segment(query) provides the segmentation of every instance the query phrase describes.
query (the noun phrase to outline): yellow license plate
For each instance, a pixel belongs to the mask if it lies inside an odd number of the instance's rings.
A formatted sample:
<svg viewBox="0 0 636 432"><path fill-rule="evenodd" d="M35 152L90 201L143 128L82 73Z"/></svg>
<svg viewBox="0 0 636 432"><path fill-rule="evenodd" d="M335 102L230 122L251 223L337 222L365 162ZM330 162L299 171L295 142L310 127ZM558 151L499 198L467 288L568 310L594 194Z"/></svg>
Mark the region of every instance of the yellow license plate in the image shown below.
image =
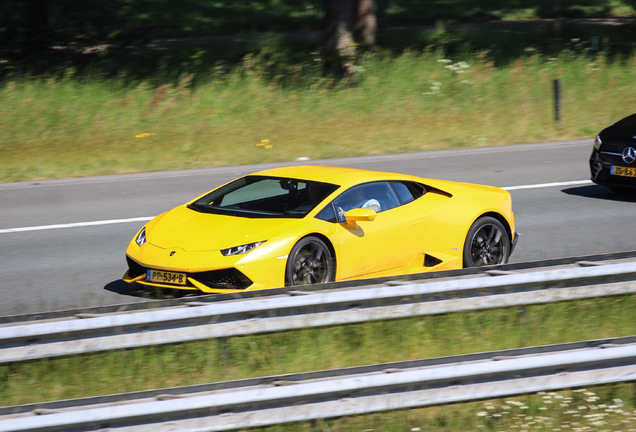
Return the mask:
<svg viewBox="0 0 636 432"><path fill-rule="evenodd" d="M150 268L147 272L147 276L146 280L153 282L162 283L167 283L171 284L184 285L186 284L186 274L180 273L171 272L155 270L150 270Z"/></svg>
<svg viewBox="0 0 636 432"><path fill-rule="evenodd" d="M619 166L612 166L611 169L611 174L613 175L629 177L636 177L636 168L623 167Z"/></svg>

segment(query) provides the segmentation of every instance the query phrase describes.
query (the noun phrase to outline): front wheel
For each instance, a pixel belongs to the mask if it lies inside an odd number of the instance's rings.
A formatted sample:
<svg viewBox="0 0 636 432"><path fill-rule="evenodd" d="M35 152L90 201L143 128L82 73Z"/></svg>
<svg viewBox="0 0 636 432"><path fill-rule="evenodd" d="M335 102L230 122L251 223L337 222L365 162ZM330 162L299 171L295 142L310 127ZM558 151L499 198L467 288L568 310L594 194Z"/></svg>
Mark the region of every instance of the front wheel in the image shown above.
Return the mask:
<svg viewBox="0 0 636 432"><path fill-rule="evenodd" d="M314 236L310 236L302 239L293 247L288 257L286 269L286 286L314 284L333 281L335 277L335 265L329 249L325 243L320 239Z"/></svg>
<svg viewBox="0 0 636 432"><path fill-rule="evenodd" d="M496 218L486 216L478 219L471 227L467 235L463 252L463 258L464 268L482 266L503 264L507 263L511 251L510 240L504 227Z"/></svg>

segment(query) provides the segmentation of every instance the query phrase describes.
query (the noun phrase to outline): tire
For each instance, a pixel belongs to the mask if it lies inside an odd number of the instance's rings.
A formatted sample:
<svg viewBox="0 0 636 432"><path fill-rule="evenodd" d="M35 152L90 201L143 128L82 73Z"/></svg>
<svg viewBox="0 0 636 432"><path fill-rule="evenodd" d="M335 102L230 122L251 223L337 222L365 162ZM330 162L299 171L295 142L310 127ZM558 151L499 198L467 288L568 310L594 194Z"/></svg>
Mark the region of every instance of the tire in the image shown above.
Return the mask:
<svg viewBox="0 0 636 432"><path fill-rule="evenodd" d="M478 219L471 227L466 237L463 253L463 258L464 268L492 265L504 264L508 262L511 248L510 239L502 223L492 217L486 216Z"/></svg>
<svg viewBox="0 0 636 432"><path fill-rule="evenodd" d="M330 282L335 279L335 261L327 245L320 238L313 236L309 236L302 239L294 245L288 257L286 268L286 286L306 285L319 283Z"/></svg>

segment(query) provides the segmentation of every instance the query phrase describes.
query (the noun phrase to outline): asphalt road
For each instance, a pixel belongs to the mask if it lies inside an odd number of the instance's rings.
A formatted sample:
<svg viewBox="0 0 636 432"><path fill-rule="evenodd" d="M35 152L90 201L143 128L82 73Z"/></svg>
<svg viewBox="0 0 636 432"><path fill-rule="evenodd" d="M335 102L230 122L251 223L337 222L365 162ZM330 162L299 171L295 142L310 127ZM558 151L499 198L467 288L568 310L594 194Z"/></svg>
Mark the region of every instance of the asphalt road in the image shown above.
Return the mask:
<svg viewBox="0 0 636 432"><path fill-rule="evenodd" d="M131 238L145 222L127 220L154 216L238 176L275 166L311 163L407 173L419 176L487 184L510 188L520 241L510 262L516 262L630 250L636 249L635 240L630 233L636 231L636 218L632 217L636 200L619 196L604 187L589 183L588 159L593 140L574 141L438 151L417 153L232 167L20 183L0 184L0 316L92 306L118 304L144 300L122 292L128 286L119 281L126 269L124 250ZM118 221L86 226L83 222ZM21 231L11 231L16 228L28 228Z"/></svg>

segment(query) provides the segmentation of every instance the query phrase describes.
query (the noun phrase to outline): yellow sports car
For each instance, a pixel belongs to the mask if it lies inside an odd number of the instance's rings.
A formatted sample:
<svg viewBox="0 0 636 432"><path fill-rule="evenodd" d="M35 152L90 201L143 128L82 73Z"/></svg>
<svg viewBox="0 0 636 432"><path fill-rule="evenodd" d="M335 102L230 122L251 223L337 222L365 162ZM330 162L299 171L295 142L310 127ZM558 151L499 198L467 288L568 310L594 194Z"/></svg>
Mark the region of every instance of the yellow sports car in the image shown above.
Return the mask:
<svg viewBox="0 0 636 432"><path fill-rule="evenodd" d="M126 282L207 293L221 293L271 288L506 263L517 241L510 193L495 187L420 178L407 175L323 166L298 166L263 171L237 179L156 217L140 230L125 251L129 269L122 279Z"/></svg>

